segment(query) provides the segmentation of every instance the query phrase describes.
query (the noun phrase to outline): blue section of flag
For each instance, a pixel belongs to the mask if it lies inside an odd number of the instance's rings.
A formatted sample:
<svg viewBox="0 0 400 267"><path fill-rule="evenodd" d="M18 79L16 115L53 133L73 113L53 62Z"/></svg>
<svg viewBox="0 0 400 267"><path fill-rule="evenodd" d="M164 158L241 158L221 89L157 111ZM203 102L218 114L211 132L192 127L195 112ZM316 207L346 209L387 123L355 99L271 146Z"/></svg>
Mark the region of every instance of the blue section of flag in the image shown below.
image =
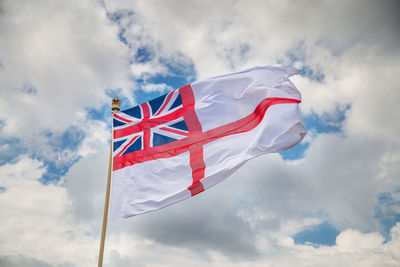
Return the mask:
<svg viewBox="0 0 400 267"><path fill-rule="evenodd" d="M161 96L149 101L150 102L148 102L151 107L152 111L152 115L155 115L156 113L162 105L163 104L165 99L167 95L166 93L165 95Z"/></svg>
<svg viewBox="0 0 400 267"><path fill-rule="evenodd" d="M116 127L124 125L125 123L118 120L114 118L113 121L113 127Z"/></svg>
<svg viewBox="0 0 400 267"><path fill-rule="evenodd" d="M141 150L142 148L142 137L138 137L124 152L122 155L123 155L137 151Z"/></svg>
<svg viewBox="0 0 400 267"><path fill-rule="evenodd" d="M117 141L113 143L113 151L117 150L126 140L120 140L122 141Z"/></svg>
<svg viewBox="0 0 400 267"><path fill-rule="evenodd" d="M129 109L123 111L123 113L124 113L128 115L136 118L141 119L142 116L141 111L139 106L134 106L136 107L133 107Z"/></svg>
<svg viewBox="0 0 400 267"><path fill-rule="evenodd" d="M171 127L186 131L188 131L188 128L184 120L181 121L171 125L168 126Z"/></svg>
<svg viewBox="0 0 400 267"><path fill-rule="evenodd" d="M182 101L181 96L179 93L176 99L172 105L169 110L173 109L181 105L182 105Z"/></svg>
<svg viewBox="0 0 400 267"><path fill-rule="evenodd" d="M155 133L153 135L153 146L159 146L170 143L178 140L176 139L162 135Z"/></svg>

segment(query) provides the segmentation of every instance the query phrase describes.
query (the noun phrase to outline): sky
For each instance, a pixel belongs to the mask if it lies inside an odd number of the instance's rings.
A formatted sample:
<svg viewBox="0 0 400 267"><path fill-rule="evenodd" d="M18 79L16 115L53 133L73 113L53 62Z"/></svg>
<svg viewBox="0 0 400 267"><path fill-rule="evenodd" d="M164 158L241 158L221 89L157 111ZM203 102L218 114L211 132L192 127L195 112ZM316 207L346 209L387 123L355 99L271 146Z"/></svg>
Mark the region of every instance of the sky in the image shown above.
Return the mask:
<svg viewBox="0 0 400 267"><path fill-rule="evenodd" d="M400 115L400 2L395 0L248 1L174 0L133 1L111 0L38 1L1 0L0 8L0 266L48 267L96 266L97 262L106 183L111 125L110 101L115 95L121 98L123 110L197 80L258 66L271 65L295 66L302 72L291 79L303 96L300 109L308 134L301 144L283 153L263 155L247 163L228 179L199 195L161 210L119 221L109 221L104 256L104 266L349 266L400 266Z"/></svg>

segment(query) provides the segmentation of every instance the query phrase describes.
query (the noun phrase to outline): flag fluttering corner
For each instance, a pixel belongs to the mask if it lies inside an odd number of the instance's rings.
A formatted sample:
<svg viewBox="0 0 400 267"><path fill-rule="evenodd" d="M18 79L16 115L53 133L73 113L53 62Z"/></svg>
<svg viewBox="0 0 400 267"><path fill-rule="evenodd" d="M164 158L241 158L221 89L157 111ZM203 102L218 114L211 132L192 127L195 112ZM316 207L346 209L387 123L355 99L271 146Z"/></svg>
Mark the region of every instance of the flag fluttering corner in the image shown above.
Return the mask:
<svg viewBox="0 0 400 267"><path fill-rule="evenodd" d="M262 154L285 151L301 141L306 134L300 114L298 105L301 101L301 94L289 79L293 75L298 74L298 70L292 67L283 67L265 66L250 69L235 73L210 78L190 84L142 104L113 114L113 137L110 215L113 218L126 218L162 208L195 195L224 180L247 161Z"/></svg>

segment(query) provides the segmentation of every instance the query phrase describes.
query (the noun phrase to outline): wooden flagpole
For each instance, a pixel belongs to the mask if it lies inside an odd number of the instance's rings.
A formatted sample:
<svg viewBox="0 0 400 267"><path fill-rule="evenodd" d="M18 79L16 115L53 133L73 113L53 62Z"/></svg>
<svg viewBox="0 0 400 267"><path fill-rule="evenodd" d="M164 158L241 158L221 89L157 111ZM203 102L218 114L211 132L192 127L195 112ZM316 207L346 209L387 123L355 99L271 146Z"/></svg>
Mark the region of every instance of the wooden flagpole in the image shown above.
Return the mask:
<svg viewBox="0 0 400 267"><path fill-rule="evenodd" d="M100 247L99 255L98 260L98 267L102 267L103 260L104 246L106 233L107 221L108 217L109 201L110 193L111 175L112 161L113 139L113 135L111 134L110 150L109 157L108 173L107 180L106 190L105 201L103 219L101 236ZM115 99L112 99L111 109L113 114L118 111L120 110L120 101L116 96Z"/></svg>

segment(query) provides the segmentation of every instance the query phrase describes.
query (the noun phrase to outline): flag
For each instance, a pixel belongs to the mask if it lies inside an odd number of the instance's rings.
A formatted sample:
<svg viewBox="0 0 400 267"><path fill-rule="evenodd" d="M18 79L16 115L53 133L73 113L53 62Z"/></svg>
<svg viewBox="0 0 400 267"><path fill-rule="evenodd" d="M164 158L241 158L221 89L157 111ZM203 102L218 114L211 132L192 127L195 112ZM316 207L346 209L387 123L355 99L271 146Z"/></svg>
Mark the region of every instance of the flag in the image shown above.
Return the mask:
<svg viewBox="0 0 400 267"><path fill-rule="evenodd" d="M298 105L301 101L301 95L288 77L298 73L297 69L290 67L254 67L241 72L215 77L192 83L150 101L113 114L113 153L110 212L112 218L125 218L162 208L195 195L222 181L250 159L265 153L278 152L291 148L302 140L306 133L299 112Z"/></svg>

